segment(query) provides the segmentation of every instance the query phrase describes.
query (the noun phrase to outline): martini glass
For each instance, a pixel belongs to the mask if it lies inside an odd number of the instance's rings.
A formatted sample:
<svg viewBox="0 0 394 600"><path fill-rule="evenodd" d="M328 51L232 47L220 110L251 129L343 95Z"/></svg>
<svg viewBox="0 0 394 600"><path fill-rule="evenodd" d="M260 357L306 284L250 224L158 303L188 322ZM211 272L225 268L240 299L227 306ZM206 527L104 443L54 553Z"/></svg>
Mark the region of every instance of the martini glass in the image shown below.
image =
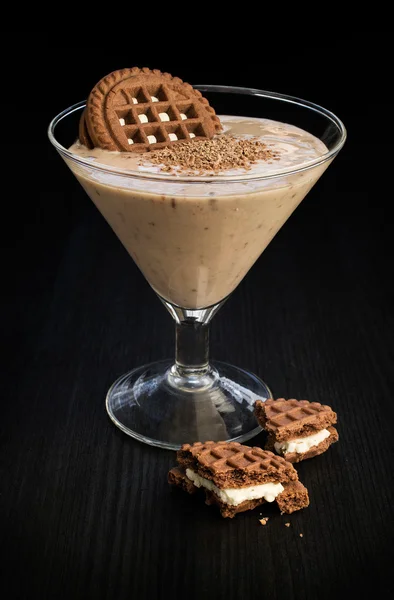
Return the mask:
<svg viewBox="0 0 394 600"><path fill-rule="evenodd" d="M67 109L54 118L49 127L49 139L119 238L175 321L175 358L132 368L112 385L106 397L106 407L111 420L125 433L143 442L164 448L178 449L183 443L210 440L246 441L261 431L252 413L256 398L264 400L272 396L269 387L254 374L233 365L209 360L209 328L211 320L275 235L342 148L346 138L345 127L335 115L318 105L293 97L254 89L219 86L196 86L208 99L218 114L268 118L297 126L313 134L325 143L328 151L320 157L295 168L264 176L246 175L207 177L197 176L189 177L124 170L83 158L66 149L75 141L79 118L86 102L81 102Z"/></svg>

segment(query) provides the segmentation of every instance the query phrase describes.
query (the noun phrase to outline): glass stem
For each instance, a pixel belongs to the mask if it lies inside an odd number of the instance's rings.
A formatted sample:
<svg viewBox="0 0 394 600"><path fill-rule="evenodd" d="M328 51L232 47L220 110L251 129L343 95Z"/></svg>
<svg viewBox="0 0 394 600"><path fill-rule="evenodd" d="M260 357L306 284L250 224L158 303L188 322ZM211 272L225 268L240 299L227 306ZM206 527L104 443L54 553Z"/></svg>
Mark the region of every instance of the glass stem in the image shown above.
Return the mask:
<svg viewBox="0 0 394 600"><path fill-rule="evenodd" d="M181 308L171 304L159 296L176 323L176 337L175 362L167 373L167 383L178 390L196 393L203 392L215 385L219 377L217 370L209 364L209 323L226 299L210 307L199 309L191 309Z"/></svg>
<svg viewBox="0 0 394 600"><path fill-rule="evenodd" d="M195 372L203 373L209 371L209 324L199 322L192 318L176 323L176 342L175 361L177 370L184 376L197 374Z"/></svg>

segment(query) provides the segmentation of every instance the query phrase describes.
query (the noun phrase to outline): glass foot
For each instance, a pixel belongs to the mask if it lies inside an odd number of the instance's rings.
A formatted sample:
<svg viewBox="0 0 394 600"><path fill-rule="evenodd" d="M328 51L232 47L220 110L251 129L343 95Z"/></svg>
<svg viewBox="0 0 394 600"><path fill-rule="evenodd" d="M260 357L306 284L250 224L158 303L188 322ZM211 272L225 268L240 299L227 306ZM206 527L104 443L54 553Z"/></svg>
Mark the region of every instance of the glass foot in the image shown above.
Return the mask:
<svg viewBox="0 0 394 600"><path fill-rule="evenodd" d="M177 450L184 443L212 440L245 441L257 435L261 430L254 417L253 408L256 399L266 400L272 395L267 385L255 375L235 366L220 362L212 361L210 371L204 379L204 385L197 388L192 385L182 385L182 379L174 376L173 361L167 360L153 363L137 368L119 378L111 387L107 394L106 405L108 413L113 422L125 433L145 443L163 448Z"/></svg>

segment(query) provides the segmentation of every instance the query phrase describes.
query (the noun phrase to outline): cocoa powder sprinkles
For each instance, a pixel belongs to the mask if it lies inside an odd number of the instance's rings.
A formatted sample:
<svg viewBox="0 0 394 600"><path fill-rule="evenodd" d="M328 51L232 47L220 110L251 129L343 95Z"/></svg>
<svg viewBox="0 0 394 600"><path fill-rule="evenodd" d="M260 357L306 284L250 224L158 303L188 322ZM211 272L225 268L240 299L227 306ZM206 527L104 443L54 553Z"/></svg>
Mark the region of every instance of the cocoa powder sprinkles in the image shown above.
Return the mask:
<svg viewBox="0 0 394 600"><path fill-rule="evenodd" d="M150 152L148 156L144 155L141 159L141 165L149 163L161 166L161 171L169 173L173 172L216 175L222 172L240 168L247 171L258 161L268 161L279 160L279 152L269 148L257 138L241 138L228 135L222 135L211 139L180 142L159 150Z"/></svg>

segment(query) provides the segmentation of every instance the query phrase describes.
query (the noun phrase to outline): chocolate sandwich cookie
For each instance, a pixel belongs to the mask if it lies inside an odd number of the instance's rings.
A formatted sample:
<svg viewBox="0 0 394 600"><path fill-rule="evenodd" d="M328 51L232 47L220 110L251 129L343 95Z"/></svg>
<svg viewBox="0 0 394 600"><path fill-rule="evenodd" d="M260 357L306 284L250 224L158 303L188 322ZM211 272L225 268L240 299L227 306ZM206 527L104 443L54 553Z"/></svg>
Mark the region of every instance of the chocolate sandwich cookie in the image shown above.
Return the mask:
<svg viewBox="0 0 394 600"><path fill-rule="evenodd" d="M207 504L217 504L222 516L232 518L237 513L252 509L266 502L276 501L282 513L291 513L309 505L308 491L298 479L297 472L290 463L268 451L257 447L244 446L236 442L217 442L209 441L204 443L184 444L177 454L178 467L171 469L168 476L169 483L177 486L190 493L195 493L198 488L204 488Z"/></svg>
<svg viewBox="0 0 394 600"><path fill-rule="evenodd" d="M157 70L135 67L115 71L103 78L93 89L88 98L86 108L80 122L80 141L89 147L100 147L110 151L133 152L141 153L166 147L176 142L211 138L222 129L220 121L214 110L200 92L178 78Z"/></svg>
<svg viewBox="0 0 394 600"><path fill-rule="evenodd" d="M330 445L338 440L338 432L333 426L337 421L337 415L329 406L305 400L288 399L281 398L276 400L269 399L265 402L257 401L255 405L255 413L258 423L269 433L265 449L276 452L293 464L318 455L326 451Z"/></svg>

